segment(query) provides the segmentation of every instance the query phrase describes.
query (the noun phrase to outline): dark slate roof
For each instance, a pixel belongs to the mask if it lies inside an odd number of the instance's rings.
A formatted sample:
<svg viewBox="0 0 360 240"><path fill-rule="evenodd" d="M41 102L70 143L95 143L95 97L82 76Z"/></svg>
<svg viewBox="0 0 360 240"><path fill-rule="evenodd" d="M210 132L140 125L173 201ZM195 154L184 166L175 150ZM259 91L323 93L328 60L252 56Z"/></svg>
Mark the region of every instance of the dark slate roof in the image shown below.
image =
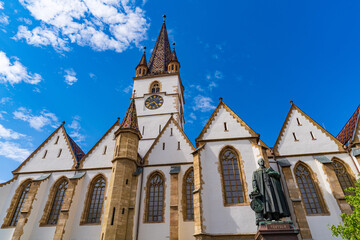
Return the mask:
<svg viewBox="0 0 360 240"><path fill-rule="evenodd" d="M176 54L175 49L173 49L171 56L171 62L178 62L178 60Z"/></svg>
<svg viewBox="0 0 360 240"><path fill-rule="evenodd" d="M68 134L67 135L68 138L74 153L76 157L78 163L79 163L83 156L84 158L85 154L82 150Z"/></svg>
<svg viewBox="0 0 360 240"><path fill-rule="evenodd" d="M133 99L132 97L131 102L125 116L120 127L122 129L133 129L139 131L138 123L137 119L137 115L136 110L134 98Z"/></svg>
<svg viewBox="0 0 360 240"><path fill-rule="evenodd" d="M357 125L360 114L360 104L354 113L339 133L336 138L343 144L346 145L352 140L354 135L354 131L356 130Z"/></svg>
<svg viewBox="0 0 360 240"><path fill-rule="evenodd" d="M159 35L148 64L149 72L153 74L160 74L166 72L167 72L167 68L169 61L170 63L171 55L171 50L168 38L165 22L164 21L161 29Z"/></svg>

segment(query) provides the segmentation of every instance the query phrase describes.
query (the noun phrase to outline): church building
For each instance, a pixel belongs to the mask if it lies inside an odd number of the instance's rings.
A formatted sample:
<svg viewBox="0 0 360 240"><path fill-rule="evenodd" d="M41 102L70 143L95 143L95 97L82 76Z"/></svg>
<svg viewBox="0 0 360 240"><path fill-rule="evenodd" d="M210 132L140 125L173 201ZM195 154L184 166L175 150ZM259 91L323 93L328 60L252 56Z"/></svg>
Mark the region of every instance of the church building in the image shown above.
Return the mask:
<svg viewBox="0 0 360 240"><path fill-rule="evenodd" d="M0 239L25 240L167 240L223 240L227 239L246 240L254 239L257 229L255 214L251 208L249 195L252 190L252 173L259 167L257 163L260 158L265 159L265 165L281 173L281 183L292 215L288 218L299 231L298 239L312 239L316 240L339 239L331 236L330 226L341 222L340 213L352 213L352 207L345 202L346 188L353 186L360 172L360 105L336 138L292 102L288 113L274 146L270 148L260 138L260 134L256 132L230 108L236 102L228 105L220 98L218 105L195 141L195 147L186 135L184 127L184 89L180 75L180 64L175 51L170 45L164 20L149 62L144 52L136 69L133 86L134 91L123 120L115 119L108 130L88 152L84 153L68 134L63 123L13 172L13 179L0 185Z"/></svg>

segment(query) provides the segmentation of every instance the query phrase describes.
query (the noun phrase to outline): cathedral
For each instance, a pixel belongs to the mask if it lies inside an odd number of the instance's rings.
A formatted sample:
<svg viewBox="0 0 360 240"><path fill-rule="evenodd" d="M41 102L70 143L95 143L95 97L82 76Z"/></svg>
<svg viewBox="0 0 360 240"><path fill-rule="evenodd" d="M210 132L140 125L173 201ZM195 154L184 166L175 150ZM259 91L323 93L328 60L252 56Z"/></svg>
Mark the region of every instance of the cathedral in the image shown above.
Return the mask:
<svg viewBox="0 0 360 240"><path fill-rule="evenodd" d="M340 213L351 213L352 209L345 200L346 188L353 186L359 173L360 163L360 105L336 138L292 102L278 137L273 147L268 147L260 138L260 134L256 132L220 98L218 105L195 141L195 147L186 135L184 128L184 89L180 75L180 64L174 48L170 46L164 20L149 62L144 51L133 79L133 94L123 120L117 119L91 149L85 154L68 134L63 123L26 159L13 172L13 178L7 182L0 184L0 239L25 240L149 240L228 239L247 240L254 239L257 229L255 214L251 208L249 195L253 188L252 173L259 167L257 163L260 158L265 159L265 165L280 173L282 186L291 215L284 220L292 221L298 231L298 239L338 239L331 236L329 226L341 223Z"/></svg>

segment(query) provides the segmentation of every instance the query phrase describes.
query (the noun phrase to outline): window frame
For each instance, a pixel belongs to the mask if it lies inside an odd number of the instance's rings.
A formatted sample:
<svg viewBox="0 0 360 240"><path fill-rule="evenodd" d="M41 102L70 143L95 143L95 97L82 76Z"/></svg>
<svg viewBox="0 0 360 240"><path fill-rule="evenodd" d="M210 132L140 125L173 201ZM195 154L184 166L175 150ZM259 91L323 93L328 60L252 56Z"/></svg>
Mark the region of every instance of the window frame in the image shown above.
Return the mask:
<svg viewBox="0 0 360 240"><path fill-rule="evenodd" d="M108 183L107 179L104 174L100 173L93 177L92 179L89 183L88 188L86 195L86 199L85 199L83 211L80 222L80 225L101 225L105 207L105 198L107 191L107 187ZM104 190L104 195L103 197L102 204L100 212L100 221L97 223L90 223L86 220L88 220L89 211L92 197L94 189L96 183L100 178L104 179L105 183Z"/></svg>
<svg viewBox="0 0 360 240"><path fill-rule="evenodd" d="M306 216L326 216L330 215L328 208L324 199L324 197L320 187L320 184L316 176L316 175L309 165L301 161L298 161L295 165L293 169L293 172L295 180L296 181L298 190L301 197L301 201L306 214ZM303 196L301 193L301 188L300 190L299 184L296 173L297 169L300 165L301 165L309 171L310 177L314 186L315 192L319 202L322 212L320 213L308 213L307 208L306 208Z"/></svg>
<svg viewBox="0 0 360 240"><path fill-rule="evenodd" d="M151 83L149 86L149 93L152 94L160 93L162 89L162 86L160 81L156 80L152 82ZM159 91L152 92L152 88L153 89L155 84L158 84Z"/></svg>
<svg viewBox="0 0 360 240"><path fill-rule="evenodd" d="M13 196L6 214L2 225L1 228L16 228L16 226L17 224L13 226L10 225L14 217L15 212L17 208L22 194L25 188L30 184L28 193L27 194L23 202L23 204L20 210L18 215L19 215L17 222L18 224L18 221L20 218L22 208L23 208L26 201L28 195L30 191L31 185L33 180L29 178L21 182L15 191L15 192Z"/></svg>
<svg viewBox="0 0 360 240"><path fill-rule="evenodd" d="M250 205L248 194L246 178L244 170L244 166L243 161L240 154L238 150L232 146L228 145L223 147L219 153L218 159L219 163L219 167L218 170L220 174L221 187L222 191L223 199L223 203L225 207L236 206L243 206ZM225 181L223 171L223 166L221 158L223 155L227 150L229 150L233 151L236 156L239 171L241 186L242 186L242 190L244 202L238 203L228 203L227 201L226 192Z"/></svg>
<svg viewBox="0 0 360 240"><path fill-rule="evenodd" d="M193 188L195 191L194 171L193 167L189 167L185 173L183 177L182 196L182 203L183 217L183 221L186 222L194 222L194 216L195 210L193 205L193 218L191 219L188 218L187 209L188 211L187 193L187 188L188 184L187 183L187 178L188 176L192 171L193 175ZM194 198L192 198L192 202L194 205ZM192 197L193 195L193 190L191 193Z"/></svg>
<svg viewBox="0 0 360 240"><path fill-rule="evenodd" d="M341 164L345 171L348 176L350 182L353 188L354 187L355 187L356 178L350 168L347 163L346 163L342 160L336 157L335 156L332 160L333 163L336 162L340 164ZM334 168L335 173L341 188L345 196L350 194L351 193L344 191L346 190L342 188L344 187L342 186L338 177L338 175L335 169Z"/></svg>
<svg viewBox="0 0 360 240"><path fill-rule="evenodd" d="M143 222L146 223L164 223L165 221L165 206L166 186L166 180L165 176L162 171L158 170L155 170L148 175L146 185L146 190L145 205L144 218ZM156 175L160 176L162 179L163 192L162 201L162 215L161 213L162 220L160 221L148 221L149 211L150 190L150 182Z"/></svg>
<svg viewBox="0 0 360 240"><path fill-rule="evenodd" d="M41 227L48 226L56 227L58 225L56 224L48 224L48 222L52 208L55 198L57 191L62 182L65 181L68 183L67 188L69 187L70 182L67 177L63 176L56 180L50 189L50 190L46 204L44 210L42 218L41 218L39 226ZM67 190L66 188L64 195L64 198L62 203L57 221L58 222L61 212L62 205L63 205Z"/></svg>

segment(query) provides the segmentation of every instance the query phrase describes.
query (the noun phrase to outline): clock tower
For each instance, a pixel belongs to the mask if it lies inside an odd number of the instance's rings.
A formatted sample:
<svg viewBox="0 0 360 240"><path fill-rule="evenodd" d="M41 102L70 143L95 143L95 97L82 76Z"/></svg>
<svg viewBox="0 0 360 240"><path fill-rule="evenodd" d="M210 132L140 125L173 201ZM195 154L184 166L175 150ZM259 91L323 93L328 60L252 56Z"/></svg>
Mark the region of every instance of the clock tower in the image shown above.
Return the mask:
<svg viewBox="0 0 360 240"><path fill-rule="evenodd" d="M139 144L139 152L143 157L172 115L182 129L184 126L184 116L183 112L184 100L183 92L184 90L179 73L180 65L175 52L175 42L171 51L165 21L165 14L164 20L157 40L151 56L149 62L147 62L145 49L143 55L136 69L136 76L133 78L134 84L133 88L139 126L139 130L142 136L142 139Z"/></svg>

